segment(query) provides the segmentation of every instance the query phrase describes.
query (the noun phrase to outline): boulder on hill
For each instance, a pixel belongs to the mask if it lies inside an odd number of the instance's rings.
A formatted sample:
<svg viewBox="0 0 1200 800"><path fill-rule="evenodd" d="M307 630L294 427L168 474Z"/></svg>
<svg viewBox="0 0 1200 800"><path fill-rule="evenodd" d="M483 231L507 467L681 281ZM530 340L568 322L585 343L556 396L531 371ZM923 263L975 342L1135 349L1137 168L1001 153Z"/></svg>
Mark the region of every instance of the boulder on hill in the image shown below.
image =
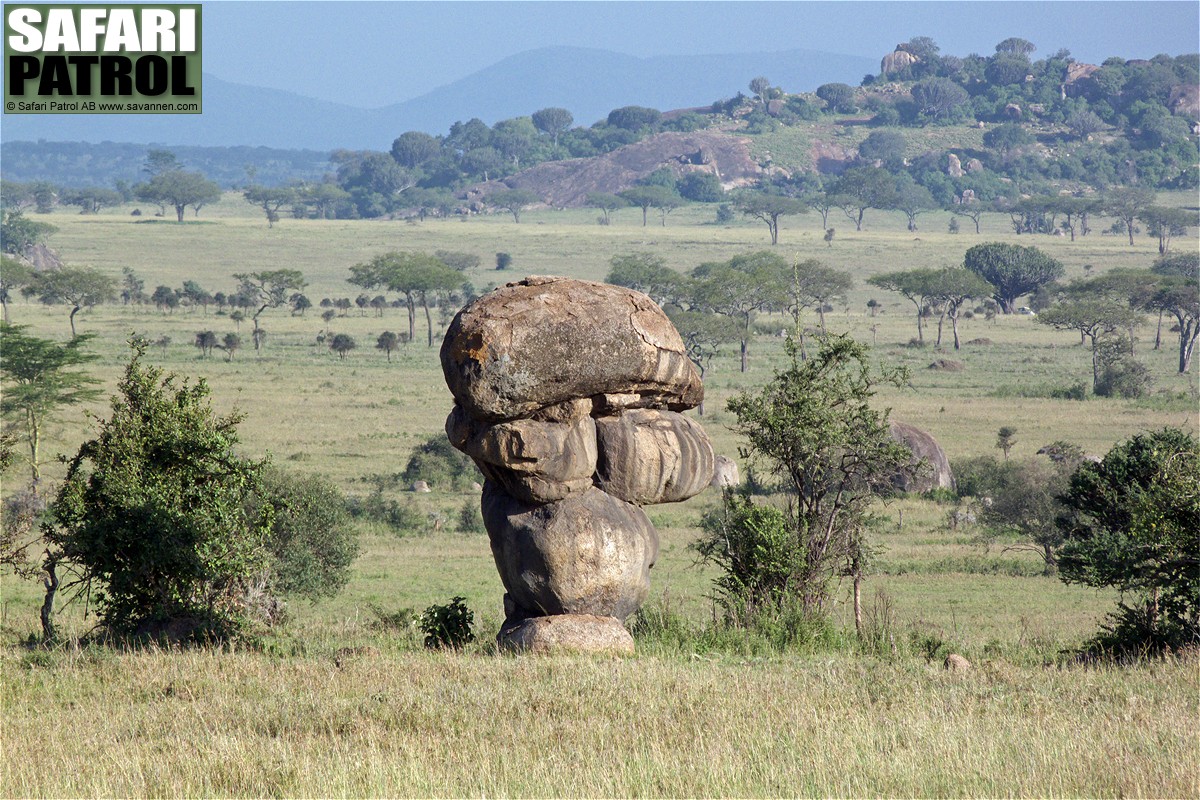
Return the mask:
<svg viewBox="0 0 1200 800"><path fill-rule="evenodd" d="M900 71L916 63L918 63L920 59L915 55L898 47L897 50L884 56L882 60L880 69L881 75L887 75L891 73Z"/></svg>
<svg viewBox="0 0 1200 800"><path fill-rule="evenodd" d="M1186 117L1194 121L1200 121L1200 86L1193 84L1181 84L1172 88L1168 102L1168 106L1174 115Z"/></svg>

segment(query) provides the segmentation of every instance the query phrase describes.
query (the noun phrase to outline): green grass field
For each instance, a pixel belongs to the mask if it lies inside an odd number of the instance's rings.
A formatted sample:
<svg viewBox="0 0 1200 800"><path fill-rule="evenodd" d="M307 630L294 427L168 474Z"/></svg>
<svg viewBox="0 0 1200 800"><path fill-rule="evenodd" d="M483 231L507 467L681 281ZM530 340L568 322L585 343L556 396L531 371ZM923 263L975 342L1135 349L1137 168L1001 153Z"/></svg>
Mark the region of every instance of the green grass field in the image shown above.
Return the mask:
<svg viewBox="0 0 1200 800"><path fill-rule="evenodd" d="M490 642L501 620L501 588L484 534L458 533L452 523L404 537L367 524L350 586L333 601L292 604L290 622L253 651L119 652L93 647L45 652L22 644L37 629L38 585L0 577L0 679L3 683L3 796L127 795L282 796L652 795L1195 796L1200 793L1197 660L1192 656L1125 668L1066 666L1057 655L1093 634L1118 597L1043 577L1034 555L979 547L976 532L948 527L949 505L908 497L881 507L876 570L866 582L867 605L902 642L937 642L972 659L975 670L955 675L908 649L893 657L842 649L784 654L750 647L680 648L649 635L631 660L497 657ZM1150 399L1051 400L1043 390L1090 379L1090 356L1077 339L1020 316L962 321L963 350L942 352L908 346L917 331L910 303L864 284L876 272L959 263L968 246L995 240L1037 245L1065 263L1068 277L1153 263L1154 239L1093 235L1077 240L1012 235L1005 216L984 217L982 235L946 233L948 214L928 214L914 235L899 214L869 212L862 233L839 218L832 247L825 246L817 214L785 219L777 250L788 258L816 258L856 276L847 306L826 315L830 328L873 344L881 361L910 366L913 385L878 396L895 416L932 432L954 460L992 453L999 426L1017 428L1016 458L1059 438L1099 454L1133 433L1169 425L1198 429L1195 374L1177 375L1174 333L1154 352L1154 319L1138 330L1137 351L1157 382ZM94 266L116 276L129 266L153 288L194 279L210 292L234 290L238 272L294 267L306 275L310 300L357 296L347 281L349 267L390 249L469 251L481 257L483 267L465 276L479 289L534 273L603 279L612 255L650 251L678 270L770 246L764 225L713 225L714 208L693 206L643 228L637 210L623 210L608 227L583 210L525 212L519 225L504 216L423 222L283 220L273 228L233 194L185 225L129 215L129 206L98 215L53 214L53 245L69 264ZM133 332L173 342L149 355L173 372L207 379L217 409L243 411L242 449L292 470L326 475L349 494L367 494L366 476L401 472L414 446L439 433L451 403L434 349L426 347L420 311L416 339L387 360L373 345L379 332L407 328L403 308L321 321L319 307L300 317L271 309L260 320L270 336L259 354L247 343L234 359L201 358L191 343L197 331L234 332L234 321L210 311L105 305L78 315L79 331L95 334L96 372L110 392L129 353L124 343ZM689 548L700 513L717 499L709 492L682 504L648 509L664 540L649 608L699 626L711 617L710 579ZM766 380L783 359L782 339L763 332L751 345L751 370L738 372L736 346L718 357L708 377L706 426L717 452L737 456L725 400ZM476 612L479 641L458 655L425 654L413 626L388 626L382 617L447 601L458 593ZM53 481L64 471L50 456L73 453L90 431L84 409L72 408L46 438L44 473ZM10 315L37 335L66 339L68 309L16 300ZM430 495L394 494L432 518L451 520L477 496L436 486ZM322 331L353 334L359 345L343 361L315 341ZM80 599L61 613L68 632L81 635L92 626ZM27 473L18 464L4 475L4 495L21 487ZM940 357L964 362L959 373L928 369ZM508 273L490 269L499 250L514 256ZM837 624L854 626L844 597L833 613ZM787 327L780 317L760 320L763 331ZM884 304L876 317L868 315L869 298Z"/></svg>

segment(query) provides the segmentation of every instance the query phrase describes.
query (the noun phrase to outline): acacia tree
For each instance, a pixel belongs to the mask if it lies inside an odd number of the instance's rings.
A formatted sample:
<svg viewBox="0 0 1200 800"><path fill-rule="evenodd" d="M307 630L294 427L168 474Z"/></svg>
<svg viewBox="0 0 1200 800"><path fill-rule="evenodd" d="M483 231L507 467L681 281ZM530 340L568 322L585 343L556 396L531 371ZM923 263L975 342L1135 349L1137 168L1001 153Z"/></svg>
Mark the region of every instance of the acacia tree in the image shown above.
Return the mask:
<svg viewBox="0 0 1200 800"><path fill-rule="evenodd" d="M8 302L11 298L11 292L27 285L33 279L33 274L29 267L9 255L1 255L0 260L0 308L3 322L9 322L9 313Z"/></svg>
<svg viewBox="0 0 1200 800"><path fill-rule="evenodd" d="M494 193L487 198L487 202L494 207L507 211L512 214L515 223L519 223L521 212L527 207L540 201L538 195L531 191L522 189L508 189Z"/></svg>
<svg viewBox="0 0 1200 800"><path fill-rule="evenodd" d="M720 351L723 345L738 341L740 332L736 321L730 317L704 312L672 308L667 311L668 316L682 338L688 357L698 368L702 383L711 364L712 360ZM704 404L703 399L698 407L698 414L704 416Z"/></svg>
<svg viewBox="0 0 1200 800"><path fill-rule="evenodd" d="M1003 550L1034 551L1044 562L1044 574L1051 575L1056 571L1059 550L1065 539L1055 520L1065 509L1058 498L1067 490L1070 476L1080 462L1082 453L1057 460L1031 459L1009 461L1007 448L1003 463L992 462L984 477L976 481L975 495L990 498L992 503L981 504L980 518L985 527L984 540L990 543L1003 540ZM1001 432L1013 429L1001 428Z"/></svg>
<svg viewBox="0 0 1200 800"><path fill-rule="evenodd" d="M284 206L295 203L299 196L293 187L275 187L251 186L244 190L243 195L247 202L258 207L264 212L270 229L280 218L279 211Z"/></svg>
<svg viewBox="0 0 1200 800"><path fill-rule="evenodd" d="M34 273L29 285L22 289L22 294L36 297L43 303L49 305L63 303L71 306L69 320L72 338L77 336L74 319L79 311L114 299L116 295L116 281L98 270L85 267L62 267Z"/></svg>
<svg viewBox="0 0 1200 800"><path fill-rule="evenodd" d="M951 319L954 345L955 350L960 349L958 324L961 308L968 300L985 298L992 294L994 287L975 273L963 268L948 268L941 271L937 283L937 295L943 305L943 316ZM937 345L941 344L941 317L939 317Z"/></svg>
<svg viewBox="0 0 1200 800"><path fill-rule="evenodd" d="M210 356L213 349L219 346L216 334L210 330L197 332L194 338L194 344L201 353L201 357L206 357Z"/></svg>
<svg viewBox="0 0 1200 800"><path fill-rule="evenodd" d="M1158 206L1147 206L1136 217L1147 226L1147 233L1158 238L1158 251L1161 256L1167 254L1173 237L1186 235L1188 228L1196 225L1196 214L1182 208Z"/></svg>
<svg viewBox="0 0 1200 800"><path fill-rule="evenodd" d="M357 343L351 335L340 333L333 336L329 344L330 349L337 353L340 360L344 360L346 354L357 347Z"/></svg>
<svg viewBox="0 0 1200 800"><path fill-rule="evenodd" d="M241 346L241 339L239 335L235 333L226 333L223 338L221 347L226 351L227 357L227 361L231 362L234 358L236 352Z"/></svg>
<svg viewBox="0 0 1200 800"><path fill-rule="evenodd" d="M1141 312L1130 307L1127 303L1107 297L1080 296L1065 300L1040 312L1037 321L1060 330L1075 330L1090 342L1092 354L1093 378L1093 392L1100 382L1102 367L1100 340L1119 331L1124 331L1140 323L1143 318Z"/></svg>
<svg viewBox="0 0 1200 800"><path fill-rule="evenodd" d="M868 283L889 291L897 292L913 303L916 311L918 340L923 343L923 314L926 307L939 293L940 289L939 281L940 271L928 268L920 268L912 270L891 272L873 276L868 279Z"/></svg>
<svg viewBox="0 0 1200 800"><path fill-rule="evenodd" d="M600 192L589 192L586 196L586 203L588 207L599 209L602 213L602 224L608 226L611 222L611 214L617 210L629 206L629 202L623 198L615 194Z"/></svg>
<svg viewBox="0 0 1200 800"><path fill-rule="evenodd" d="M904 213L907 219L907 229L911 232L918 231L917 217L926 212L939 209L939 205L927 188L910 179L901 181L897 185L891 207Z"/></svg>
<svg viewBox="0 0 1200 800"><path fill-rule="evenodd" d="M40 478L40 444L43 431L63 407L91 400L99 395L99 391L91 387L99 382L75 368L95 360L96 356L83 350L83 345L92 337L88 335L77 337L64 344L28 335L26 326L14 326L0 322L0 375L4 376L4 390L0 397L0 414L21 429L28 445L31 479L35 485Z"/></svg>
<svg viewBox="0 0 1200 800"><path fill-rule="evenodd" d="M994 286L993 297L1005 313L1014 313L1017 299L1055 281L1064 274L1065 269L1062 263L1034 247L1026 247L1005 243L994 242L974 246L965 252L963 266Z"/></svg>
<svg viewBox="0 0 1200 800"><path fill-rule="evenodd" d="M1118 219L1127 230L1129 246L1134 246L1134 232L1135 222L1143 211L1154 202L1154 192L1144 188L1128 186L1130 187L1116 187L1108 192L1103 201L1103 209L1105 213Z"/></svg>
<svg viewBox="0 0 1200 800"><path fill-rule="evenodd" d="M955 215L966 217L972 221L974 225L976 235L980 234L980 221L983 214L986 210L984 204L971 200L969 201L957 202L947 208Z"/></svg>
<svg viewBox="0 0 1200 800"><path fill-rule="evenodd" d="M349 282L367 289L381 287L404 294L408 310L409 327L408 336L410 341L415 337L415 311L418 298L423 305L427 322L428 344L432 347L432 323L429 305L430 298L457 288L461 282L459 273L435 257L421 252L405 252L393 251L375 257L368 263L351 266Z"/></svg>
<svg viewBox="0 0 1200 800"><path fill-rule="evenodd" d="M755 192L743 196L737 203L739 210L744 214L759 220L767 225L772 245L778 245L779 220L782 216L805 213L808 209L803 202L795 198L778 195L771 195Z"/></svg>
<svg viewBox="0 0 1200 800"><path fill-rule="evenodd" d="M400 342L399 337L393 332L389 331L385 331L378 336L375 348L385 351L388 361L391 362L391 353L399 348Z"/></svg>
<svg viewBox="0 0 1200 800"><path fill-rule="evenodd" d="M1150 309L1168 313L1176 319L1179 330L1178 371L1181 375L1189 371L1196 342L1200 332L1200 288L1194 280L1178 275L1164 275L1153 293L1146 301L1145 306Z"/></svg>
<svg viewBox="0 0 1200 800"><path fill-rule="evenodd" d="M690 273L694 282L692 296L697 310L703 309L734 318L738 321L740 330L741 372L747 372L752 320L757 311L781 307L785 300L789 267L782 257L767 251L732 257L728 262L712 262L699 265Z"/></svg>
<svg viewBox="0 0 1200 800"><path fill-rule="evenodd" d="M1069 232L1071 242L1075 241L1077 229L1082 237L1089 233L1088 220L1091 215L1100 209L1100 201L1094 198L1082 197L1054 197L1052 201L1057 212L1062 214L1064 218L1061 228Z"/></svg>
<svg viewBox="0 0 1200 800"><path fill-rule="evenodd" d="M666 266L665 258L649 253L615 255L610 260L610 270L605 278L605 282L644 293L662 307L673 305L680 307L687 305L690 292L687 277Z"/></svg>
<svg viewBox="0 0 1200 800"><path fill-rule="evenodd" d="M258 308L252 316L253 327L252 336L256 351L260 350L264 336L259 325L259 317L266 309L281 307L288 304L290 296L306 287L307 283L300 271L292 269L274 270L235 274L234 278L240 281L239 293L253 299L251 304L257 304Z"/></svg>
<svg viewBox="0 0 1200 800"><path fill-rule="evenodd" d="M870 406L879 384L905 385L904 371L873 371L868 362L866 348L845 335L823 338L817 355L801 363L795 343L789 340L786 348L792 362L759 391L739 394L727 404L738 420L732 428L743 437L752 461L781 483L789 496L786 509L752 505L749 499L727 494L724 511L704 520L705 534L696 545L701 557L721 568L724 574L717 582L723 603L731 613L776 609L796 601L807 614L826 613L832 580L841 574L853 577L856 623L861 621L861 586L868 551L866 536L870 509L897 473L911 472L911 452L890 437L887 413Z"/></svg>
<svg viewBox="0 0 1200 800"><path fill-rule="evenodd" d="M194 206L198 210L200 206L220 199L221 193L220 187L199 173L189 172L177 169L172 169L155 174L148 182L137 187L137 196L145 202L152 202L162 206L170 206L175 209L178 222L183 222L185 209L189 206Z"/></svg>
<svg viewBox="0 0 1200 800"><path fill-rule="evenodd" d="M855 167L847 170L834 184L830 192L839 198L842 210L855 225L857 231L861 231L866 209L885 209L894 207L897 198L895 181L891 174L882 168L872 167Z"/></svg>
<svg viewBox="0 0 1200 800"><path fill-rule="evenodd" d="M831 268L814 259L809 259L792 264L790 280L787 286L787 310L792 314L796 332L800 331L800 314L805 308L816 307L818 314L821 333L826 333L825 315L825 307L835 300L844 300L847 293L854 285L853 277L849 273ZM803 350L803 336L799 339Z"/></svg>
<svg viewBox="0 0 1200 800"><path fill-rule="evenodd" d="M821 220L821 231L825 233L829 228L828 219L830 214L834 209L841 208L843 204L842 198L831 191L816 191L805 195L804 201L808 208L817 212Z"/></svg>
<svg viewBox="0 0 1200 800"><path fill-rule="evenodd" d="M641 208L643 213L643 227L647 226L648 211L650 207L662 207L681 200L673 191L663 186L635 186L618 193L618 196L624 200L630 205Z"/></svg>

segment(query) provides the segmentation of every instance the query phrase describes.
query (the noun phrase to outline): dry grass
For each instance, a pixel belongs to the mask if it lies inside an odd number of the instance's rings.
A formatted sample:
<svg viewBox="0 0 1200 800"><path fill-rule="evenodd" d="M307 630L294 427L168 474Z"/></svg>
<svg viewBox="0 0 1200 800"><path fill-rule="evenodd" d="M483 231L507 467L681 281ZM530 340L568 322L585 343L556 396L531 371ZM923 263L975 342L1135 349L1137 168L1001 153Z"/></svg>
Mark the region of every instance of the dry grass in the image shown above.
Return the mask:
<svg viewBox="0 0 1200 800"><path fill-rule="evenodd" d="M986 661L967 674L946 673L940 666L834 657L756 660L516 658L476 655L362 653L344 658L274 658L252 653L66 653L42 660L10 651L2 655L6 686L5 739L9 744L0 791L7 796L1033 796L1194 797L1198 783L1194 657L1129 668L1024 670Z"/></svg>

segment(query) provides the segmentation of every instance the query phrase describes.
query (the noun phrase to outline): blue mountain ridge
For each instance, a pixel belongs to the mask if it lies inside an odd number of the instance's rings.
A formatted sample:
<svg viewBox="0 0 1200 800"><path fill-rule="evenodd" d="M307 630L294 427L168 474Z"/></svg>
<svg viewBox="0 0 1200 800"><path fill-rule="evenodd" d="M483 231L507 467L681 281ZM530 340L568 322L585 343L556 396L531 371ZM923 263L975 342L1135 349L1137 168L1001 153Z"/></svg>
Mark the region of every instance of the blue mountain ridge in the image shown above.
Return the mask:
<svg viewBox="0 0 1200 800"><path fill-rule="evenodd" d="M570 109L578 125L587 125L604 118L611 109L636 104L665 110L706 105L744 91L751 79L762 74L788 92L811 91L825 82L858 83L864 74L878 68L872 59L804 50L758 53L640 58L602 50L571 47L549 47L523 52L410 100L371 110L309 98L302 94L229 82L207 73L203 77L203 115L4 115L3 140L144 142L166 145L229 146L245 145L324 150L339 148L387 150L396 136L409 129L444 134L453 122L477 117L489 124L554 105Z"/></svg>

